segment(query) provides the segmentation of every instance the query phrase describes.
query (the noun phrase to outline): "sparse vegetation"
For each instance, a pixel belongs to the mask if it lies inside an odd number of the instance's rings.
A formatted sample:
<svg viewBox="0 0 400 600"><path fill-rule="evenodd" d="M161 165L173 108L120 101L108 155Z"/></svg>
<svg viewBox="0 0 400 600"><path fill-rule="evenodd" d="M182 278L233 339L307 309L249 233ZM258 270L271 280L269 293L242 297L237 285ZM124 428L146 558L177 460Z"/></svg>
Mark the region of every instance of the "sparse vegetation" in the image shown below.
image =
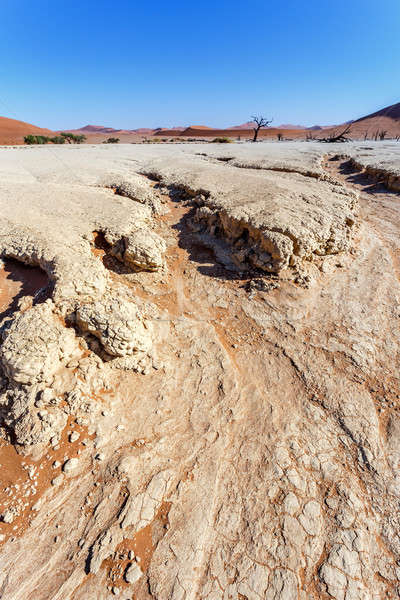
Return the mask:
<svg viewBox="0 0 400 600"><path fill-rule="evenodd" d="M119 143L120 139L115 137L109 137L108 139L103 141L102 143L112 144Z"/></svg>
<svg viewBox="0 0 400 600"><path fill-rule="evenodd" d="M283 135L282 133L278 133L277 136L278 141L281 141L283 139Z"/></svg>
<svg viewBox="0 0 400 600"><path fill-rule="evenodd" d="M85 140L86 142L86 136L82 134L78 135L76 135L70 132L61 132L61 136L65 138L65 142L66 141L71 144L71 143L75 143L79 144L84 142Z"/></svg>
<svg viewBox="0 0 400 600"><path fill-rule="evenodd" d="M50 137L50 142L52 142L54 144L64 144L65 142L65 138L60 135L59 136L55 136L51 138Z"/></svg>
<svg viewBox="0 0 400 600"><path fill-rule="evenodd" d="M268 127L269 125L273 120L273 119L269 120L264 117L260 115L261 116L251 116L252 121L257 125L253 128L254 132L253 142L257 141L258 134L260 129Z"/></svg>
<svg viewBox="0 0 400 600"><path fill-rule="evenodd" d="M212 140L212 143L232 143L232 140L226 137L217 137Z"/></svg>
<svg viewBox="0 0 400 600"><path fill-rule="evenodd" d="M24 137L24 143L28 145L41 145L50 143L57 144L63 144L67 141L70 143L74 142L77 143L82 143L87 138L83 135L76 135L63 132L59 135L51 137L47 136L39 135L34 135L30 134Z"/></svg>
<svg viewBox="0 0 400 600"><path fill-rule="evenodd" d="M47 144L50 140L50 138L45 136L37 135L33 135L31 134L24 137L24 143L29 145L38 144Z"/></svg>

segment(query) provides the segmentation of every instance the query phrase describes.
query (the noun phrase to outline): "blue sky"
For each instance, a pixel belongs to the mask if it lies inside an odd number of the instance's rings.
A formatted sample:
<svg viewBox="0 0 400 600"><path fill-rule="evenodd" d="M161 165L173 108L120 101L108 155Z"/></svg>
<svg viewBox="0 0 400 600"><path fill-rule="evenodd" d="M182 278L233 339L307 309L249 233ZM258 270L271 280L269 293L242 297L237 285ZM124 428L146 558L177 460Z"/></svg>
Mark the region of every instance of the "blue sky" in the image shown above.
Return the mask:
<svg viewBox="0 0 400 600"><path fill-rule="evenodd" d="M274 118L274 123L324 124L337 123L369 113L400 100L400 0L274 0L154 1L102 0L2 0L0 30L0 114L54 129L78 127L89 123L127 128L200 124L225 127L247 121L252 113L261 113Z"/></svg>

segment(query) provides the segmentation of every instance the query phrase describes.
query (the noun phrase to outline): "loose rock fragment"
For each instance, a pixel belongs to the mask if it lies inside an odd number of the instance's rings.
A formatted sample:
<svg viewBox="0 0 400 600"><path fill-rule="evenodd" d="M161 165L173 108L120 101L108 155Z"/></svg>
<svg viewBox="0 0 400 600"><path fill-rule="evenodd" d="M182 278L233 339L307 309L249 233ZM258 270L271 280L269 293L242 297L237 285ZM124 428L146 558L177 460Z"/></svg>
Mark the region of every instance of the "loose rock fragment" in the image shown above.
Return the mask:
<svg viewBox="0 0 400 600"><path fill-rule="evenodd" d="M138 564L136 562L129 565L125 573L125 579L128 583L132 584L139 580L142 575L142 572Z"/></svg>
<svg viewBox="0 0 400 600"><path fill-rule="evenodd" d="M112 247L111 253L127 265L136 269L150 271L155 271L161 268L163 264L163 255L166 249L166 245L163 239L158 235L149 229L138 229L128 236L124 237Z"/></svg>
<svg viewBox="0 0 400 600"><path fill-rule="evenodd" d="M63 466L63 470L65 473L69 473L75 470L77 467L79 463L79 460L76 458L71 458L66 461Z"/></svg>

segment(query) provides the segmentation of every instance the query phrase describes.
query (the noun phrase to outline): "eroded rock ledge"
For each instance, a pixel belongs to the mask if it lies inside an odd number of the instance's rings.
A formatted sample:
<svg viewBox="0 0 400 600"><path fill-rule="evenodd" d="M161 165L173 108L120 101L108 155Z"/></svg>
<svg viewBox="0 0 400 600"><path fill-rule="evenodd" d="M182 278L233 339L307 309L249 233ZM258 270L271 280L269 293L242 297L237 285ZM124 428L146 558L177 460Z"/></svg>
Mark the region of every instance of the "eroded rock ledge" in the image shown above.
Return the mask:
<svg viewBox="0 0 400 600"><path fill-rule="evenodd" d="M229 243L233 261L240 267L252 266L268 273L277 273L295 263L298 259L310 260L315 256L324 256L349 250L357 211L357 195L339 184L312 180L299 174L287 176L275 173L257 173L228 167L191 161L185 158L174 162L158 161L145 168L144 172L159 179L160 183L168 189L184 190L198 207L194 216L195 222L213 235Z"/></svg>

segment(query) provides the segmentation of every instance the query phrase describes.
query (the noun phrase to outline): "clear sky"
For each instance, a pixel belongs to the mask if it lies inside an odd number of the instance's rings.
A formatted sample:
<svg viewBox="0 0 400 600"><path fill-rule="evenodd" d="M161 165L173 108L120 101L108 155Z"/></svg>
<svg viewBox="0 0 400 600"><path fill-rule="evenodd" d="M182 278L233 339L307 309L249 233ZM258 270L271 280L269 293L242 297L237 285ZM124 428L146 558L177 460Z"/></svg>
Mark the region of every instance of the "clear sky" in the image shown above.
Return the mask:
<svg viewBox="0 0 400 600"><path fill-rule="evenodd" d="M151 127L196 124L225 127L246 122L253 113L261 113L274 118L274 124L287 123L311 125L340 123L400 101L400 0L172 0L168 1L152 0L2 0L0 24L0 114L54 129L79 127L89 123L120 128Z"/></svg>

